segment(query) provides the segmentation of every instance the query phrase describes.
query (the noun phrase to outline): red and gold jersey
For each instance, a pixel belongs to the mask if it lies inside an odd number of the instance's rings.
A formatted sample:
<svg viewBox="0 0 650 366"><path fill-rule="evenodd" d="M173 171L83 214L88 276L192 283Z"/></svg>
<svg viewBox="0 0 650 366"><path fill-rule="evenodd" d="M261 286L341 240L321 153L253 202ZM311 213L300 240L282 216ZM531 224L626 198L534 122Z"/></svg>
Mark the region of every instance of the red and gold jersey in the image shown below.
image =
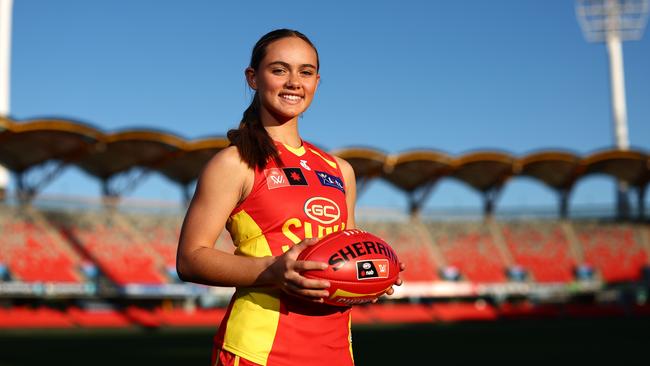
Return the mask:
<svg viewBox="0 0 650 366"><path fill-rule="evenodd" d="M345 229L347 214L344 183L341 171L335 159L308 143L304 142L298 150L276 142L282 165L277 165L273 160L263 170L256 170L253 187L247 198L232 211L226 226L236 247L236 254L255 257L278 256L305 238L322 237L330 233ZM267 287L259 288L237 288L216 338L216 346L241 357L262 365L297 365L324 366L353 364L350 337L350 309L309 303L290 296L275 288Z"/></svg>

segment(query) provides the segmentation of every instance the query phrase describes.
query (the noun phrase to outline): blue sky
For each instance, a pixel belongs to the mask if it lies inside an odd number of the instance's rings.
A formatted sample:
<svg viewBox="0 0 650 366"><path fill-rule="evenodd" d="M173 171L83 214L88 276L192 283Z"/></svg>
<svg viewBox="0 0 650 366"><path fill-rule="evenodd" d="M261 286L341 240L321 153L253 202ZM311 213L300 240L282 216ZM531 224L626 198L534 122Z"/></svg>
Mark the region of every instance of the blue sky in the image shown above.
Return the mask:
<svg viewBox="0 0 650 366"><path fill-rule="evenodd" d="M267 31L283 27L298 29L309 36L318 48L321 60L321 84L311 108L300 122L303 138L330 149L358 145L375 147L391 153L417 148L432 148L456 155L476 149L493 148L519 155L544 148L561 148L584 154L613 144L606 46L586 42L576 21L573 1L504 0L500 1L354 1L286 2L250 1L243 2L144 0L83 1L79 0L14 0L11 115L17 119L52 116L82 120L108 131L137 126L166 130L188 139L223 134L236 125L251 96L242 77L254 42ZM650 136L650 36L624 44L624 53L630 144L646 150ZM499 203L504 206L556 205L555 196L538 182L516 177L506 187ZM479 196L458 182L443 179L425 207L480 207ZM613 181L606 177L591 177L578 184L571 201L575 204L607 203L613 200ZM99 196L99 184L72 167L48 187L45 192ZM376 182L360 197L359 206L406 207L405 196L381 182ZM160 176L153 175L128 196L178 200L181 193Z"/></svg>

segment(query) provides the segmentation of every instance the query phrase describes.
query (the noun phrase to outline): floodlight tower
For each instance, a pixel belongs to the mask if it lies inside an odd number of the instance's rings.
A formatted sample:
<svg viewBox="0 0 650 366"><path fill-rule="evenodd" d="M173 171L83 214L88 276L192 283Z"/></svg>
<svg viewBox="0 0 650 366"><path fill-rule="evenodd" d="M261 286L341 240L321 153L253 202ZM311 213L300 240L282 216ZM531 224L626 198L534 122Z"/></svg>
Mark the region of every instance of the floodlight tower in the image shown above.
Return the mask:
<svg viewBox="0 0 650 366"><path fill-rule="evenodd" d="M591 42L606 42L609 57L611 92L611 100L615 141L618 149L627 150L630 144L628 134L623 61L622 42L628 40L638 40L642 37L648 18L650 0L576 0L576 15L586 39ZM618 210L619 216L628 216L629 208L627 197L627 184L619 180L617 190Z"/></svg>
<svg viewBox="0 0 650 366"><path fill-rule="evenodd" d="M10 64L11 42L12 4L13 6L13 0L0 0L0 116L8 116L9 112L9 106L10 96L9 92L10 78Z"/></svg>
<svg viewBox="0 0 650 366"><path fill-rule="evenodd" d="M11 36L12 10L13 0L0 0L0 117L6 117L9 115L10 91L10 66ZM0 191L4 191L8 183L8 179L2 179L0 182ZM0 176L7 177L8 175L6 168L0 165Z"/></svg>

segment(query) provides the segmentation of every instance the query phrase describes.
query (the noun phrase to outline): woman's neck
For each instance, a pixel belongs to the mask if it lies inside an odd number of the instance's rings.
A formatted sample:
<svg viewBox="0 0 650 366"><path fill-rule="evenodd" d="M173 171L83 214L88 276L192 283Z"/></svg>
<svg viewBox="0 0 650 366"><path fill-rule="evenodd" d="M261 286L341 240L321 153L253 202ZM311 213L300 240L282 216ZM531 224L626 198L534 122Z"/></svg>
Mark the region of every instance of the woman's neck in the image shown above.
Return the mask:
<svg viewBox="0 0 650 366"><path fill-rule="evenodd" d="M278 123L274 121L270 123L263 120L263 125L272 140L276 141L295 148L302 146L302 140L298 131L298 117L282 123Z"/></svg>

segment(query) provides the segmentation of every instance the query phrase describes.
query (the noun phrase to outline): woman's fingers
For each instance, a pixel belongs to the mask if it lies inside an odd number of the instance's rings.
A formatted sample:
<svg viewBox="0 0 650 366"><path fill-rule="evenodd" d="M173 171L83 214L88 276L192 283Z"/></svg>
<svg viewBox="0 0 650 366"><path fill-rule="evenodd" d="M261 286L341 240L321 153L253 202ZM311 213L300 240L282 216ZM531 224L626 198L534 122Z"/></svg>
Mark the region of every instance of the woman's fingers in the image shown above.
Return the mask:
<svg viewBox="0 0 650 366"><path fill-rule="evenodd" d="M330 293L326 290L318 289L307 289L303 287L297 286L289 281L285 287L286 292L293 295L305 298L311 300L315 300L318 302L322 302L322 298L328 297Z"/></svg>
<svg viewBox="0 0 650 366"><path fill-rule="evenodd" d="M305 289L325 289L330 287L330 283L325 280L311 279L300 275L296 273L294 276L290 276L290 278L287 278L287 282L297 287Z"/></svg>
<svg viewBox="0 0 650 366"><path fill-rule="evenodd" d="M298 272L302 272L312 270L323 270L327 268L328 266L327 264L323 262L311 261L296 261L293 266L294 270Z"/></svg>

